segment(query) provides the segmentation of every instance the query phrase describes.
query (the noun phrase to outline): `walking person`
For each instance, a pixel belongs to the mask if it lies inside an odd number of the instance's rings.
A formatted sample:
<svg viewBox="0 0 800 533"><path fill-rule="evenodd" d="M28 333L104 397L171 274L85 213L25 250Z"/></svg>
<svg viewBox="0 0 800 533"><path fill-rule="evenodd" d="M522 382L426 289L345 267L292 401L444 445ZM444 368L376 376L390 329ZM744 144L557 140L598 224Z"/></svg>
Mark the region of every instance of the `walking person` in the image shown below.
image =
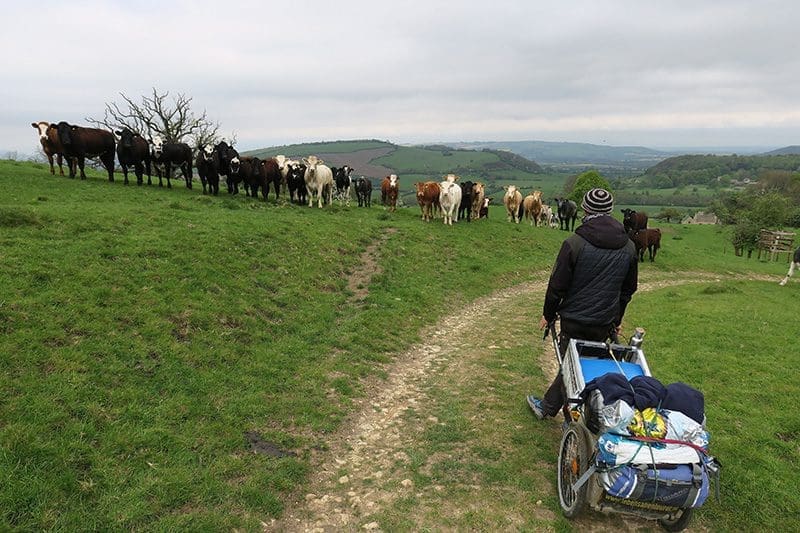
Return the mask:
<svg viewBox="0 0 800 533"><path fill-rule="evenodd" d="M582 224L562 244L549 280L539 327L543 330L558 317L560 321L559 348L564 354L571 338L604 342L613 331L618 332L626 307L638 286L638 264L635 246L626 233L622 224L611 216L614 201L611 193L601 188L595 188L585 193L581 206L585 212ZM555 416L563 407L565 400L563 378L560 370L543 397L527 396L527 403L539 419Z"/></svg>

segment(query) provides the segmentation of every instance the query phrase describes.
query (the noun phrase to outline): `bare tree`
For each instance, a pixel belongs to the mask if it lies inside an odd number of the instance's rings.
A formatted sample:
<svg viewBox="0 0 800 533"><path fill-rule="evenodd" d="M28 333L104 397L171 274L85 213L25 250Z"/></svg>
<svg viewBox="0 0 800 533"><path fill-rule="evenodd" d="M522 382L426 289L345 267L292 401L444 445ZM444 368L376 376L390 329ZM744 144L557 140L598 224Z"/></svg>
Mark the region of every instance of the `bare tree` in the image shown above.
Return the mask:
<svg viewBox="0 0 800 533"><path fill-rule="evenodd" d="M197 117L191 109L192 98L180 93L169 100L169 92L160 93L153 87L151 96L142 96L140 104L121 92L122 104L115 102L107 103L103 119L86 118L88 122L114 131L126 127L143 135L159 134L168 142L187 142L187 138L194 147L216 142L220 125L208 119L205 110Z"/></svg>

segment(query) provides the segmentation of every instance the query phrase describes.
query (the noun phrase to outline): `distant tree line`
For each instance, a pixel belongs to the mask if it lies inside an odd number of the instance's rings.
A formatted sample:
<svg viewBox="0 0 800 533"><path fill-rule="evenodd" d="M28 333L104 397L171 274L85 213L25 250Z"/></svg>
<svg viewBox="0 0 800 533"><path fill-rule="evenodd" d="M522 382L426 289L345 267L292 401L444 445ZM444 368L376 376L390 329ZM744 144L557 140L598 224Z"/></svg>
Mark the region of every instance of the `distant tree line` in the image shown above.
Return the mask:
<svg viewBox="0 0 800 533"><path fill-rule="evenodd" d="M797 172L800 167L800 155L765 155L747 156L731 155L727 156L711 155L685 155L666 159L651 167L641 176L641 181L651 188L662 189L678 187L695 184L713 187L737 185L758 181L762 173L769 171Z"/></svg>

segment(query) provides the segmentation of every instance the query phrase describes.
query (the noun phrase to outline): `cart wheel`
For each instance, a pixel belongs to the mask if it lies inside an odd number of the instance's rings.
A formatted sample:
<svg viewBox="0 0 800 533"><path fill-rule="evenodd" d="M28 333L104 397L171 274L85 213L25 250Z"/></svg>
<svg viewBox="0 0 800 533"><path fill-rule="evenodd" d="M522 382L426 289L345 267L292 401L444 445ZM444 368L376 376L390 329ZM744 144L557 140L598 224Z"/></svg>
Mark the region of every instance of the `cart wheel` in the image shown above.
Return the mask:
<svg viewBox="0 0 800 533"><path fill-rule="evenodd" d="M558 486L560 503L564 517L573 518L579 515L587 505L587 483L574 492L572 486L588 468L591 453L589 439L584 428L575 422L571 422L563 434L559 451L558 468Z"/></svg>
<svg viewBox="0 0 800 533"><path fill-rule="evenodd" d="M672 520L664 519L659 519L659 523L664 530L672 532L676 532L684 530L688 525L691 519L693 512L692 508L682 509L680 516Z"/></svg>

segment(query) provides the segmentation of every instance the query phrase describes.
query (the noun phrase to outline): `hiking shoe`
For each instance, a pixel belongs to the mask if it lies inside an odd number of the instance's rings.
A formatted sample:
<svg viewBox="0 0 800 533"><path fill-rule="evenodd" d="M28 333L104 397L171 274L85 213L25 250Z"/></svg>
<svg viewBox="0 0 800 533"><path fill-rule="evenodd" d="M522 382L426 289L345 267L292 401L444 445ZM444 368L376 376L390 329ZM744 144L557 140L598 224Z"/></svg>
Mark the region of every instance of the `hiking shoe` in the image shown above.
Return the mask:
<svg viewBox="0 0 800 533"><path fill-rule="evenodd" d="M542 404L542 400L532 395L525 397L530 408L536 416L540 419L544 419L546 415L545 416Z"/></svg>

